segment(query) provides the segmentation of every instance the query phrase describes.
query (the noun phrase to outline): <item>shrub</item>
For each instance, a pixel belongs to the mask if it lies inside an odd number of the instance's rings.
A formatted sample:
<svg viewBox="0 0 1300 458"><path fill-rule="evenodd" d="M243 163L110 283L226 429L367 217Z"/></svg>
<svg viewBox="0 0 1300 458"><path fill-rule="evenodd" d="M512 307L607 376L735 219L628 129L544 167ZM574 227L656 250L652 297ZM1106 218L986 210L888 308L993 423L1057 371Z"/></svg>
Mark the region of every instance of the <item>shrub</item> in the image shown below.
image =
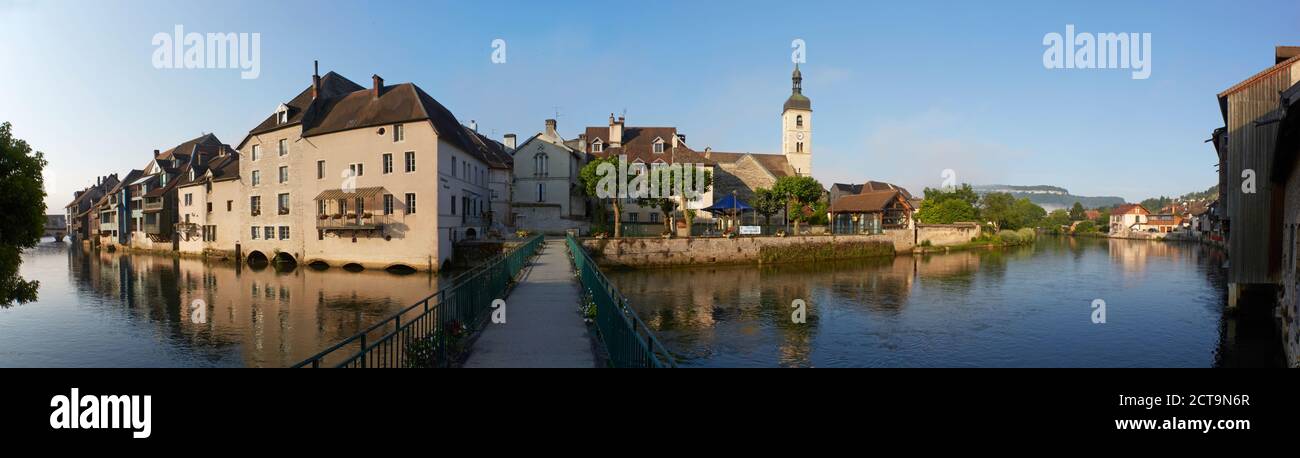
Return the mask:
<svg viewBox="0 0 1300 458"><path fill-rule="evenodd" d="M1021 238L1017 231L1008 230L1004 230L998 233L997 237L1001 239L1004 244L1017 244L1021 242Z"/></svg>
<svg viewBox="0 0 1300 458"><path fill-rule="evenodd" d="M1022 242L1031 242L1037 239L1037 235L1036 231L1032 228L1022 228L1016 232Z"/></svg>

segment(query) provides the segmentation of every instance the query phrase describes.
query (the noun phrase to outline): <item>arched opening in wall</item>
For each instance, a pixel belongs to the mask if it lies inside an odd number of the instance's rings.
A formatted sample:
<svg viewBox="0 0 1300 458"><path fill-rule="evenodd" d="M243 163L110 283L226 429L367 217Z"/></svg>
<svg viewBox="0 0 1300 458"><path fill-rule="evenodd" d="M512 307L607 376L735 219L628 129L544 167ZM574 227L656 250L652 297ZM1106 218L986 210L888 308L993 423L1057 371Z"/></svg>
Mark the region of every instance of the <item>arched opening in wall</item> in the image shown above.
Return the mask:
<svg viewBox="0 0 1300 458"><path fill-rule="evenodd" d="M476 240L477 233L475 229L471 228L467 228L465 232L465 239L468 240Z"/></svg>
<svg viewBox="0 0 1300 458"><path fill-rule="evenodd" d="M363 266L357 263L348 263L343 265L343 269L350 272L360 272L366 270Z"/></svg>
<svg viewBox="0 0 1300 458"><path fill-rule="evenodd" d="M247 254L246 258L248 263L252 267L263 267L268 266L269 260L265 254L259 251L252 251Z"/></svg>
<svg viewBox="0 0 1300 458"><path fill-rule="evenodd" d="M315 270L326 270L330 268L330 266L327 262L320 260L314 260L310 262L309 261L308 266Z"/></svg>
<svg viewBox="0 0 1300 458"><path fill-rule="evenodd" d="M282 271L290 271L297 267L297 261L291 254L284 252L279 252L274 257L272 261L276 269Z"/></svg>
<svg viewBox="0 0 1300 458"><path fill-rule="evenodd" d="M407 275L412 274L417 272L417 269L407 265L398 263L388 266L385 270L390 273L401 275Z"/></svg>

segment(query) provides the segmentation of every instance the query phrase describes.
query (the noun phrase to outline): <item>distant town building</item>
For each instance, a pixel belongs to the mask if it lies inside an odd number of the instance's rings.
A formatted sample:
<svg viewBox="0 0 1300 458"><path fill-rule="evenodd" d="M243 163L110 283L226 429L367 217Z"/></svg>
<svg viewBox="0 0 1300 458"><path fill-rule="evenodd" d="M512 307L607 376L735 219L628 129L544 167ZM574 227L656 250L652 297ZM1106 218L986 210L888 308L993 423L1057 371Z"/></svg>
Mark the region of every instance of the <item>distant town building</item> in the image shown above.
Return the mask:
<svg viewBox="0 0 1300 458"><path fill-rule="evenodd" d="M1139 230L1139 226L1146 223L1148 216L1152 215L1147 209L1140 204L1124 204L1116 207L1110 212L1109 231L1110 235L1121 235L1133 231Z"/></svg>

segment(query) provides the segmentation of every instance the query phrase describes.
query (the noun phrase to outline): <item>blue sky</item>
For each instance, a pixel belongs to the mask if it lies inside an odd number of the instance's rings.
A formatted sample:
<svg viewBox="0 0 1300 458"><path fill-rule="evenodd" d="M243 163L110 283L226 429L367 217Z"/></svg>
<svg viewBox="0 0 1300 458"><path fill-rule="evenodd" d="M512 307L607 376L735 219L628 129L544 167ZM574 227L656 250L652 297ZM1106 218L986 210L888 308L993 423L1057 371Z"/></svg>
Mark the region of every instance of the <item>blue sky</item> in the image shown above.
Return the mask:
<svg viewBox="0 0 1300 458"><path fill-rule="evenodd" d="M779 152L781 105L790 92L791 40L806 41L805 92L813 101L814 176L824 183L889 180L914 189L941 184L941 171L953 168L959 181L981 184L1053 184L1083 195L1118 195L1131 201L1204 189L1215 182L1214 153L1203 141L1222 122L1214 94L1271 65L1274 44L1300 44L1300 2L1257 2L1252 20L1235 22L1225 14L1235 2L1006 2L995 6L979 2L443 2L47 2L0 0L0 120L12 121L16 134L47 154L51 210L60 208L96 175L142 167L152 153L209 131L236 145L251 127L310 83L312 60L365 86L376 72L390 83L414 81L468 123L498 138L510 132L529 137L558 111L561 134L574 138L583 126L605 124L610 113L626 111L629 125L677 126L696 150ZM1044 34L1063 33L1070 23L1080 32L1151 32L1152 70L1149 80L1133 80L1125 70L1047 70L1042 65ZM260 32L262 73L258 79L243 80L236 69L154 69L152 37L179 24L188 32ZM491 63L491 42L506 39L506 64Z"/></svg>

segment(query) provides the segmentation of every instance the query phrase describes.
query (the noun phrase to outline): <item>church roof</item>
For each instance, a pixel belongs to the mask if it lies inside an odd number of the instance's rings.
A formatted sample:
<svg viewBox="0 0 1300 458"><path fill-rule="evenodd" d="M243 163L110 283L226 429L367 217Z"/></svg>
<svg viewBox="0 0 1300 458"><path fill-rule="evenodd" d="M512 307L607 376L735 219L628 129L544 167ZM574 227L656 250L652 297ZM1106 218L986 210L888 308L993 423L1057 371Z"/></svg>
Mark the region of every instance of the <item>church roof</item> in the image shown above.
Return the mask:
<svg viewBox="0 0 1300 458"><path fill-rule="evenodd" d="M705 157L721 165L733 165L742 159L747 156L751 158L760 166L777 178L797 175L784 154L771 154L709 151L705 153Z"/></svg>

